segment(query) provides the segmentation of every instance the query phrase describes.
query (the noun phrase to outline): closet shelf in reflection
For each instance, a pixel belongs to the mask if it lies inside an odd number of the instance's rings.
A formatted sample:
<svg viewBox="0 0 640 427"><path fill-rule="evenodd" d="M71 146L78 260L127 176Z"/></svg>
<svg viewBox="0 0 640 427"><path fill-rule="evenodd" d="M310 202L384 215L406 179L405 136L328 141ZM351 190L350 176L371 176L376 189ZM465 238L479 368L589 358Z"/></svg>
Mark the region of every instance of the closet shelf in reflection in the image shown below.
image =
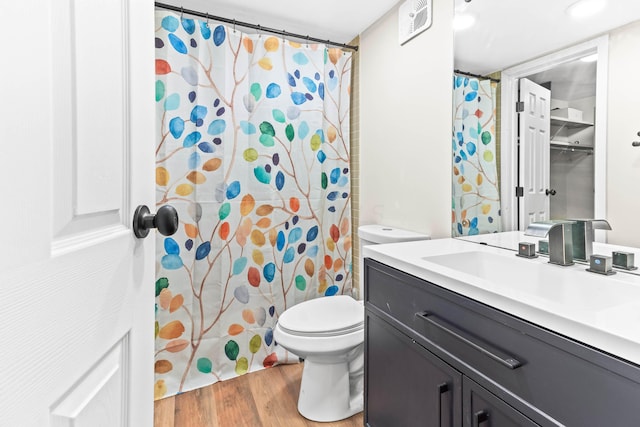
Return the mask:
<svg viewBox="0 0 640 427"><path fill-rule="evenodd" d="M575 134L583 130L594 126L594 124L590 122L566 119L566 118L552 116L550 117L551 133L551 142L557 141L561 141L561 139L555 139L560 136L562 139L566 138L570 138Z"/></svg>
<svg viewBox="0 0 640 427"><path fill-rule="evenodd" d="M569 129L582 129L595 125L591 122L581 121L567 119L562 117L550 116L551 125L556 126L563 126Z"/></svg>

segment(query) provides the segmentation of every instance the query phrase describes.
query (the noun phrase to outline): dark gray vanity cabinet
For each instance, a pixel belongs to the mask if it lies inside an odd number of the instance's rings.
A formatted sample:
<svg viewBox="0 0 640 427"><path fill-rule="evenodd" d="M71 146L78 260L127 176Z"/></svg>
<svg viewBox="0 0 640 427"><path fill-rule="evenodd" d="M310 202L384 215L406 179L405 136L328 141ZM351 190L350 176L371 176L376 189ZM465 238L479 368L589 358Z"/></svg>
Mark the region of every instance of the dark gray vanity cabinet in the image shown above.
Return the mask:
<svg viewBox="0 0 640 427"><path fill-rule="evenodd" d="M633 364L388 266L367 258L365 262L365 423L370 427L453 426L505 427L514 426L640 426L640 368Z"/></svg>

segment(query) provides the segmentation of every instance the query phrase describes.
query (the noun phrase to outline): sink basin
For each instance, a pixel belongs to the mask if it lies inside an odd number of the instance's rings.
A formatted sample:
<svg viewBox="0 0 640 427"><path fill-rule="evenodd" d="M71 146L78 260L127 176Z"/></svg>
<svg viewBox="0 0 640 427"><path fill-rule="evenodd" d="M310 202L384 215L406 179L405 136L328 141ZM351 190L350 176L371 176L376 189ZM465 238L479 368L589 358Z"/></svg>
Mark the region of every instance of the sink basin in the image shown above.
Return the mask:
<svg viewBox="0 0 640 427"><path fill-rule="evenodd" d="M585 266L579 265L564 267L548 264L544 258L532 259L518 258L511 253L503 255L489 252L471 251L425 257L421 259L445 268L450 271L437 270L452 278L471 284L478 279L482 280L481 287L506 297L516 298L532 303L538 301L546 305L558 305L565 309L597 311L626 303L630 300L640 300L640 287L617 279L616 276L607 276L586 272Z"/></svg>

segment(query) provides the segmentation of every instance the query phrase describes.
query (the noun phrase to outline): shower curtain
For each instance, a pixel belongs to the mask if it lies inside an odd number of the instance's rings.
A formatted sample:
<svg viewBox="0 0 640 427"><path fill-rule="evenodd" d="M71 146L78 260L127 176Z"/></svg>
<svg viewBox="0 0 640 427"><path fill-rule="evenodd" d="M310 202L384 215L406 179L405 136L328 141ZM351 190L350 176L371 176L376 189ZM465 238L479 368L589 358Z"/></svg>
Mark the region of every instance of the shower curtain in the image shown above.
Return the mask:
<svg viewBox="0 0 640 427"><path fill-rule="evenodd" d="M181 225L175 236L157 236L155 399L166 397L255 370L297 360L274 343L272 329L280 313L296 303L312 298L351 293L352 260L350 204L349 125L351 55L341 50L292 42L264 34L246 35L236 29L156 11L156 104L157 108L156 157L157 207L171 203L178 211Z"/></svg>
<svg viewBox="0 0 640 427"><path fill-rule="evenodd" d="M495 114L496 110L496 84L487 79L483 80L454 75L453 80L453 120L452 143L453 172L452 189L452 236L474 235L501 231L500 195L496 162Z"/></svg>

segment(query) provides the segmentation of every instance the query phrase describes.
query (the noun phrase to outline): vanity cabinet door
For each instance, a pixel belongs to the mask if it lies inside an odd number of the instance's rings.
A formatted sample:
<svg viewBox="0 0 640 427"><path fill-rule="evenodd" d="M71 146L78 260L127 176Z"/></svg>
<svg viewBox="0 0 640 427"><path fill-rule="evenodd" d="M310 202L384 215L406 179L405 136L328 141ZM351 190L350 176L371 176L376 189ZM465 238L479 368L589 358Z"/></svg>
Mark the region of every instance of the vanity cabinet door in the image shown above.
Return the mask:
<svg viewBox="0 0 640 427"><path fill-rule="evenodd" d="M461 426L462 384L462 377L460 373L379 317L367 311L365 329L365 424L371 427L454 426Z"/></svg>
<svg viewBox="0 0 640 427"><path fill-rule="evenodd" d="M463 409L464 427L530 427L539 425L503 401L469 378L465 376L463 378Z"/></svg>

